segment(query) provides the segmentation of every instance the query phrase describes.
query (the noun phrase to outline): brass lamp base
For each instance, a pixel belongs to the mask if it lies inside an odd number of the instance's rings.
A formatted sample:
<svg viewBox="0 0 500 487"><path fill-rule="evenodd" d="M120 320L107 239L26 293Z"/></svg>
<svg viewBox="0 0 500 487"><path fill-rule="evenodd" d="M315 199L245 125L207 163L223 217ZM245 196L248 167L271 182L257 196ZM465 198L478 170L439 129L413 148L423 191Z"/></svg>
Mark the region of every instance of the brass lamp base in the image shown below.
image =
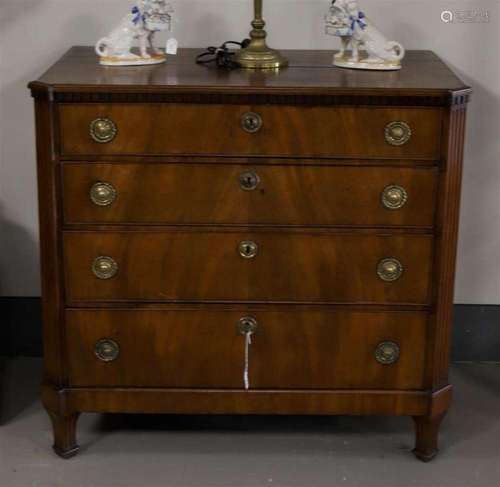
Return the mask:
<svg viewBox="0 0 500 487"><path fill-rule="evenodd" d="M253 29L250 33L250 43L247 47L236 52L235 56L235 60L242 68L253 69L277 69L288 65L288 60L277 51L272 49L267 46L266 41L267 34L264 29L265 25L262 15L263 6L262 5L262 0L254 0L254 4L255 16L252 22Z"/></svg>
<svg viewBox="0 0 500 487"><path fill-rule="evenodd" d="M288 61L279 51L268 48L265 44L262 48L255 48L250 43L249 47L242 49L236 53L235 60L242 68L253 69L275 69L285 67L288 65Z"/></svg>

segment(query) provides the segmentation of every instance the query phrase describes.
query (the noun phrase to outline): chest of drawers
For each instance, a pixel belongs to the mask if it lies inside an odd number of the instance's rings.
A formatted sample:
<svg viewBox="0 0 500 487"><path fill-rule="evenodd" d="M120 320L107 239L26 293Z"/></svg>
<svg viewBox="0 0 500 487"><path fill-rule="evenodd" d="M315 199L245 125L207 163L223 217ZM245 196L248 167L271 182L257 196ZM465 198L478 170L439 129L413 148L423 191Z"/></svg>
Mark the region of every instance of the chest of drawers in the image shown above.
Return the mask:
<svg viewBox="0 0 500 487"><path fill-rule="evenodd" d="M416 457L428 461L436 455L438 427L450 404L453 389L448 382L449 347L466 103L471 91L431 52L410 52L401 73L361 72L332 68L330 52L290 51L290 67L280 72L217 71L194 65L195 50L184 50L166 66L135 68L99 67L90 48L73 48L39 80L30 84L36 107L44 324L45 376L41 397L53 423L56 452L65 458L77 453L76 424L80 412L251 414L408 415L416 421Z"/></svg>

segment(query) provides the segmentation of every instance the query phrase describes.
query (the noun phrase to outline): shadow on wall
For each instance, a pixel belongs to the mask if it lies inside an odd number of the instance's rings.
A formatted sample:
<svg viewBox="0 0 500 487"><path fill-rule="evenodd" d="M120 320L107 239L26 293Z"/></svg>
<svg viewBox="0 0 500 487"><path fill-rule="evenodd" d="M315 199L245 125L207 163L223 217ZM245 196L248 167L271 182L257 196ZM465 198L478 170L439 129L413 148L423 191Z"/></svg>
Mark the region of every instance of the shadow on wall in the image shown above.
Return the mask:
<svg viewBox="0 0 500 487"><path fill-rule="evenodd" d="M5 217L0 203L0 230L1 240L0 245L1 249L0 256L0 296L5 296L12 293L12 286L6 286L8 282L20 282L24 281L31 283L39 281L39 256L38 244L27 230L15 222L9 220ZM2 321L0 328L0 355L12 355L32 354L34 350L40 350L41 344L41 331L39 307L39 302L38 298L31 298L38 303L34 306L26 306L26 298L0 300Z"/></svg>
<svg viewBox="0 0 500 487"><path fill-rule="evenodd" d="M8 219L5 215L1 201L0 203L0 224L2 240L1 244L0 267L0 296L6 296L12 293L12 288L7 288L6 283L9 279L9 274L14 274L18 277L21 276L21 280L30 283L35 282L39 282L40 277L39 264L39 251L38 244L35 240L33 235L17 222ZM15 266L10 265L15 261Z"/></svg>
<svg viewBox="0 0 500 487"><path fill-rule="evenodd" d="M41 350L42 334L40 302L39 298L31 298L34 305L27 305L26 298L0 299L1 324L0 329L0 425L17 416L37 399L41 370L39 359L8 359L7 356L30 355ZM0 244L1 248L0 257L0 296L5 294L5 281L10 278L9 273L14 266L15 272L27 279L39 279L38 246L33 237L27 230L14 222L7 220L0 204ZM10 265L8 269L5 264L9 261L16 262L15 266ZM31 366L31 370L20 370Z"/></svg>
<svg viewBox="0 0 500 487"><path fill-rule="evenodd" d="M40 358L22 358L10 359L0 357L0 426L15 419L25 415L27 409L39 400L40 385L42 380L42 362Z"/></svg>

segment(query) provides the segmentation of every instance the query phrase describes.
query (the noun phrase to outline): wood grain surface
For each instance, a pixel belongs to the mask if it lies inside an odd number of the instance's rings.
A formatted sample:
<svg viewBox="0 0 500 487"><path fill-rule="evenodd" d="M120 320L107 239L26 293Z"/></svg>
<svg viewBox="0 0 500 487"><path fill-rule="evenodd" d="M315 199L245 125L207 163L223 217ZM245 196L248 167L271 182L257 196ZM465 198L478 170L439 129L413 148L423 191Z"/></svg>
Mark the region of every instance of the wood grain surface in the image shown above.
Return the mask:
<svg viewBox="0 0 500 487"><path fill-rule="evenodd" d="M172 224L218 224L229 225L256 224L320 226L337 225L433 227L434 222L435 202L437 187L437 170L433 168L358 167L280 166L203 164L64 164L63 173L65 223ZM88 196L95 182L107 182L115 188L118 198L108 207L96 206ZM381 197L385 188L394 184L403 187L409 195L406 204L400 210L389 210L383 206ZM240 176L253 172L259 181L254 191L242 190Z"/></svg>
<svg viewBox="0 0 500 487"><path fill-rule="evenodd" d="M447 383L466 107L471 91L434 53L409 50L400 72L366 72L332 67L332 51L285 51L291 67L273 72L238 70L227 72L195 65L194 58L201 49L183 49L165 65L136 68L101 67L92 48L74 47L30 87L36 102L36 115L45 354L42 399L52 421L56 453L66 459L77 452L76 427L79 412L121 412L239 414L393 414L414 416L416 427L416 456L425 462L436 456L439 426L451 402L452 387ZM242 316L253 316L259 323L249 351L250 391L243 390L244 341L236 326ZM106 144L96 143L89 134L90 123L98 117L112 118L117 127L116 139ZM404 187L409 197L405 207L390 212L381 205L381 191L391 183ZM413 134L406 144L394 147L385 140L385 127L392 121L408 122ZM382 341L398 342L402 353L397 363L385 366L375 361L374 349ZM110 206L97 207L88 194L97 181L113 184L118 196ZM384 258L397 258L405 269L399 281L383 282L377 274L377 264ZM91 266L99 255L114 258L119 270L109 281L96 278ZM121 349L117 359L104 364L94 353L97 340L114 339ZM264 123L255 134L242 129L242 115L256 111ZM250 170L257 174L259 182L254 191L241 190L239 177ZM242 258L237 248L242 241L254 241L259 250L253 259Z"/></svg>
<svg viewBox="0 0 500 487"><path fill-rule="evenodd" d="M290 66L278 72L274 71L242 70L226 71L195 65L195 57L205 48L180 49L177 56L171 56L165 65L134 67L108 67L100 66L93 47L77 46L72 48L37 81L30 85L34 92L51 87L55 93L132 93L161 92L178 94L183 93L191 94L196 93L200 97L211 93L264 94L289 94L298 99L304 95L366 96L375 100L381 96L409 101L409 96L422 98L421 104L432 103L434 97L442 97L452 92L469 89L438 56L430 51L407 51L401 71L387 72L342 69L332 66L333 50L283 50L290 62ZM358 99L350 99L350 105L359 104Z"/></svg>
<svg viewBox="0 0 500 487"><path fill-rule="evenodd" d="M214 105L204 104L136 104L62 104L58 112L61 120L61 151L63 155L94 155L115 154L124 155L213 154L249 156L360 157L373 158L411 158L438 159L442 109L436 108L323 107ZM110 118L118 128L116 138L108 143L96 143L90 135L90 125L96 118ZM404 121L411 127L412 135L408 143L398 146L389 145L385 139L385 127L393 121ZM262 117L262 127L257 133L248 133L242 127L242 117L248 112L256 112Z"/></svg>
<svg viewBox="0 0 500 487"><path fill-rule="evenodd" d="M246 313L234 311L143 311L71 310L66 313L67 339L70 384L77 387L92 386L115 386L197 388L244 388L243 376L245 353L245 338L239 333L238 322L241 317L252 315L259 325L252 339L249 355L249 381L252 389L418 389L422 388L426 343L426 313L397 312L389 313L337 311L250 311ZM375 350L378 344L389 339L401 347L400 359L393 365L382 365L375 360ZM102 362L94 354L95 343L104 338L113 339L120 347L119 357L113 362Z"/></svg>
<svg viewBox="0 0 500 487"><path fill-rule="evenodd" d="M426 235L405 236L319 233L291 233L266 231L188 232L180 230L168 232L66 232L64 238L67 303L82 301L142 301L221 301L361 303L396 304L429 304L431 261L433 238ZM377 265L383 258L398 258L406 270L397 282L384 282L377 276ZM90 267L98 256L109 256L115 260L119 270L114 278L107 280L96 279ZM259 246L258 254L253 260L240 257L238 246L242 241L253 241Z"/></svg>

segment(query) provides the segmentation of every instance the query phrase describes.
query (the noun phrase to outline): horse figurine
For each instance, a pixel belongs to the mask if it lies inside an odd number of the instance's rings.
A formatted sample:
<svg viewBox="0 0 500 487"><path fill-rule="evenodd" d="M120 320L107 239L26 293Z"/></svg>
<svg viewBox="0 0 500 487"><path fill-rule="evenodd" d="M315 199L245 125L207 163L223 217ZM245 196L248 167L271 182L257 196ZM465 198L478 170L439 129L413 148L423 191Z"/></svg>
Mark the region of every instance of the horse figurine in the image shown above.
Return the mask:
<svg viewBox="0 0 500 487"><path fill-rule="evenodd" d="M333 0L328 13L325 17L326 29L326 34L341 37L341 49L334 57L333 63L335 66L358 69L381 70L401 70L401 62L405 55L405 49L400 43L388 40L373 24L359 8L357 0ZM347 50L351 45L351 51Z"/></svg>
<svg viewBox="0 0 500 487"><path fill-rule="evenodd" d="M157 31L170 30L172 18L173 8L164 0L138 0L138 4L134 5L118 26L107 36L98 41L95 48L102 65L117 65L121 66L157 64L165 62L166 54L154 46L154 37ZM139 43L139 54L132 53L132 48L136 39Z"/></svg>

